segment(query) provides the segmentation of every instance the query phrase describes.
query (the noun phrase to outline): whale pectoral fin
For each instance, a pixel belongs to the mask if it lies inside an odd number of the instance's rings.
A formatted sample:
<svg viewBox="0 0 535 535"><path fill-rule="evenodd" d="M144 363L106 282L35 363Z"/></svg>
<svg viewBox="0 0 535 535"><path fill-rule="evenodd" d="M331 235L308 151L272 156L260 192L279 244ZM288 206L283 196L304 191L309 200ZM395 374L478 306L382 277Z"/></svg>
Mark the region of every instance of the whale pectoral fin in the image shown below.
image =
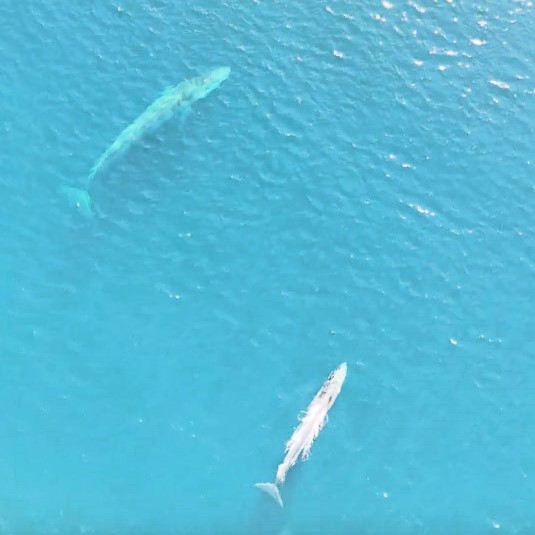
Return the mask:
<svg viewBox="0 0 535 535"><path fill-rule="evenodd" d="M91 218L93 215L91 203L91 199L87 190L68 186L63 186L65 187L60 188L60 192L67 198L69 203L74 207L77 208L84 217Z"/></svg>
<svg viewBox="0 0 535 535"><path fill-rule="evenodd" d="M185 124L187 120L191 113L191 106L186 106L182 108L181 109L179 116L179 121L180 127L184 127Z"/></svg>

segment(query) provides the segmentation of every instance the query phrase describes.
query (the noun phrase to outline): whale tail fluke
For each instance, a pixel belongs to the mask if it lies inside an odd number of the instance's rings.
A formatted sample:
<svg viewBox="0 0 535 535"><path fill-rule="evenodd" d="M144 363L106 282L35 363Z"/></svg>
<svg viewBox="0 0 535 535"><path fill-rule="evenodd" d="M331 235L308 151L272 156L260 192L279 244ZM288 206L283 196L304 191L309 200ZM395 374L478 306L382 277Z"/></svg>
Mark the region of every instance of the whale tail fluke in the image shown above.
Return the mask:
<svg viewBox="0 0 535 535"><path fill-rule="evenodd" d="M78 209L82 215L88 218L92 217L93 214L91 204L91 199L87 190L68 186L60 188L61 193L67 198L70 204Z"/></svg>
<svg viewBox="0 0 535 535"><path fill-rule="evenodd" d="M278 503L281 508L283 508L283 504L279 490L276 484L272 483L256 483L255 486L268 494Z"/></svg>

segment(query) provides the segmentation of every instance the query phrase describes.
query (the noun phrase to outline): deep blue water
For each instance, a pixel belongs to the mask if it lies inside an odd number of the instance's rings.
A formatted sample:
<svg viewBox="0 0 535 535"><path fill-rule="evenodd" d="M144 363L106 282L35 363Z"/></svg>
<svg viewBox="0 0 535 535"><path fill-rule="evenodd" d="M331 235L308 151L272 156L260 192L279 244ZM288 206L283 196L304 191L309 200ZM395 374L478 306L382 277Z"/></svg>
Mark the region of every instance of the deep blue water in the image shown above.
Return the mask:
<svg viewBox="0 0 535 535"><path fill-rule="evenodd" d="M535 235L535 134L534 9L531 1L339 1L320 2L108 1L87 3L64 0L5 0L0 6L0 196L0 482L0 534L295 534L535 533ZM91 166L114 138L166 87L220 65L230 65L233 75L215 92L197 104L183 126L177 117L149 135L95 179L91 192L98 215L87 221L57 194L60 186L82 184ZM282 489L284 511L253 485L272 479L297 418L332 369L347 360L349 376L308 461L295 466Z"/></svg>

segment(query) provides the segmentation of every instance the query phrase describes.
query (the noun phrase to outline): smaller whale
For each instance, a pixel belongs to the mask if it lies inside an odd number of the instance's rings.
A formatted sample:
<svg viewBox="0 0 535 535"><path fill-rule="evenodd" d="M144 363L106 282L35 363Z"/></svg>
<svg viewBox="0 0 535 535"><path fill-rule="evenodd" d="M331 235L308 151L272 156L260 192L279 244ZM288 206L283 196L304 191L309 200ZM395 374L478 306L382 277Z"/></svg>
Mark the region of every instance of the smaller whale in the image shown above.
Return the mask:
<svg viewBox="0 0 535 535"><path fill-rule="evenodd" d="M73 205L77 207L82 214L88 217L92 216L92 209L89 188L96 175L117 156L125 151L142 138L144 134L155 129L179 111L187 115L192 104L199 100L204 98L220 86L229 77L231 70L229 66L217 68L201 76L184 81L175 86L167 88L153 103L149 105L143 113L121 132L95 163L85 181L85 187L81 188L66 186L61 189Z"/></svg>
<svg viewBox="0 0 535 535"><path fill-rule="evenodd" d="M277 469L274 483L256 483L256 487L269 494L282 508L283 503L278 487L284 483L288 470L294 466L300 457L304 460L308 459L310 452L313 443L328 420L327 414L338 396L346 377L348 365L344 362L335 370L329 376L310 403L305 412L298 418L300 423L291 436L286 445L284 459Z"/></svg>

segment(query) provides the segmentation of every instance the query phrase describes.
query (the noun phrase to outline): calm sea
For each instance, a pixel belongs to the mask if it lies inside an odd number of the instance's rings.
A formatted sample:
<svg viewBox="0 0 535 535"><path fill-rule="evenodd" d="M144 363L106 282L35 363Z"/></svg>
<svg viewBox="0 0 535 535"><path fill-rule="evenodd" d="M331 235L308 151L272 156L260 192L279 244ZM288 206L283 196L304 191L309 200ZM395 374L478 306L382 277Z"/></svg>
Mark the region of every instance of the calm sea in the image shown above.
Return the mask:
<svg viewBox="0 0 535 535"><path fill-rule="evenodd" d="M0 5L0 535L121 535L518 534L535 534L535 136L534 7L529 0L424 0L232 1L106 0L97 2L4 0ZM186 122L175 117L147 136L96 178L91 189L96 216L86 220L57 193L63 185L81 185L101 152L167 87L215 67L229 65L233 74L220 88L194 106ZM272 480L298 416L330 372L344 360L348 363L348 378L308 461L295 466L282 488L283 511L253 483Z"/></svg>

